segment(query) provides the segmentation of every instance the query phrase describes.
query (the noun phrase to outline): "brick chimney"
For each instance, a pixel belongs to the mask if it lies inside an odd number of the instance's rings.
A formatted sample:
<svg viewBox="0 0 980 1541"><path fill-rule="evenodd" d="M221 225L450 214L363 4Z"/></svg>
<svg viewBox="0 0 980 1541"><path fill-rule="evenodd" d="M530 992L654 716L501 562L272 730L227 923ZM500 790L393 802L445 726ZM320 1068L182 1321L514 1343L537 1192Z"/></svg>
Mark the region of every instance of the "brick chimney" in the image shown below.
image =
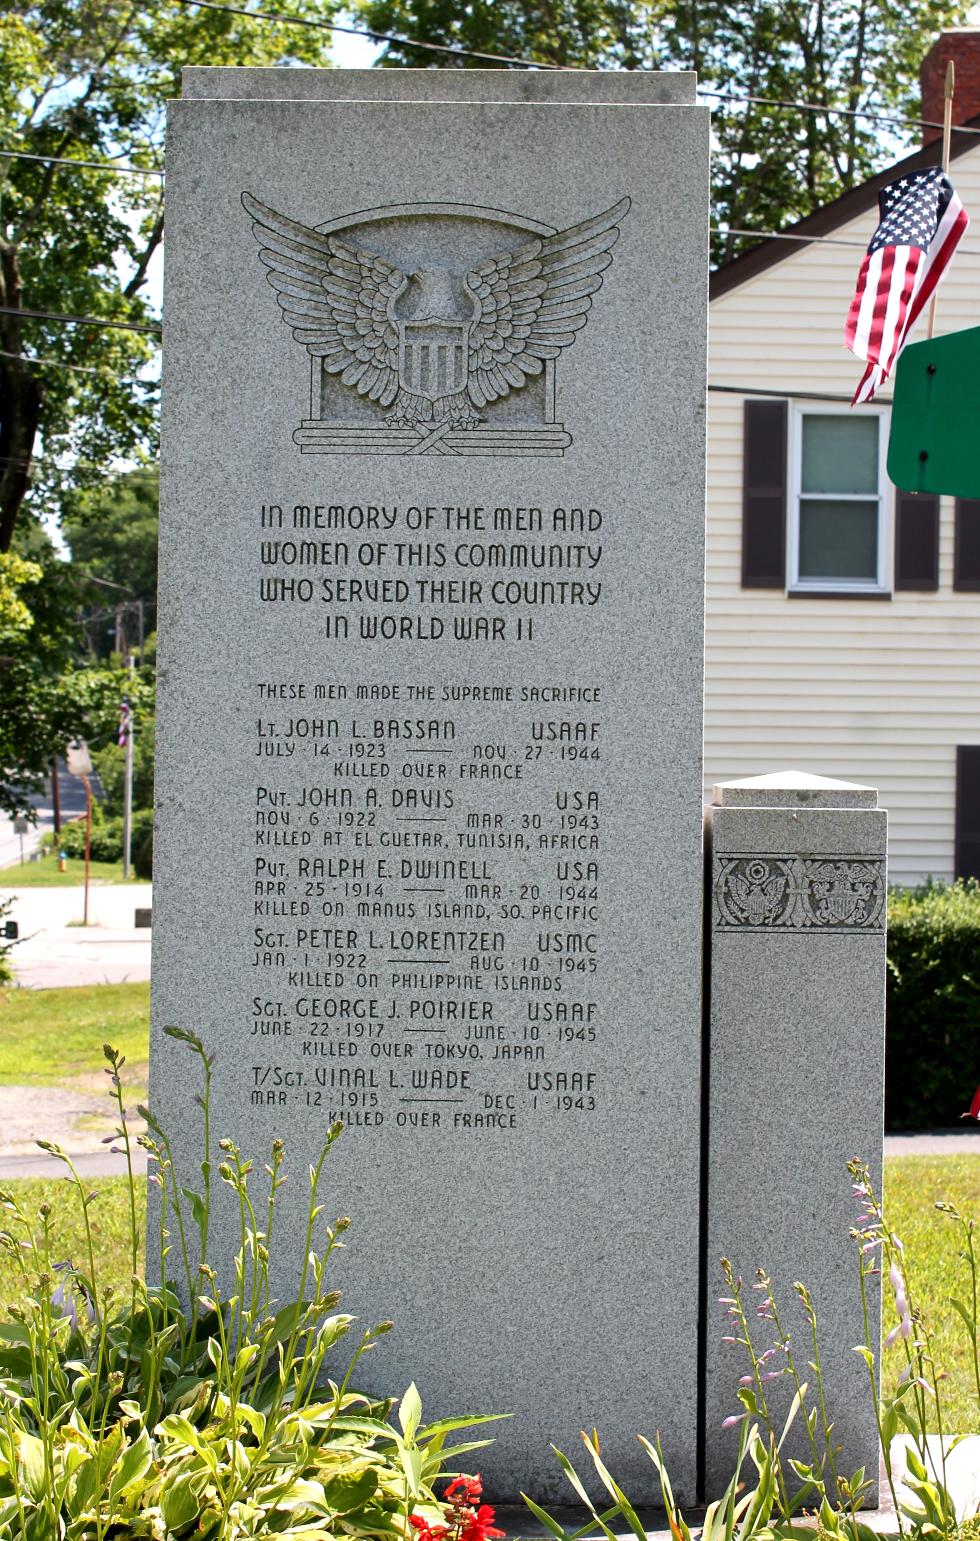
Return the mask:
<svg viewBox="0 0 980 1541"><path fill-rule="evenodd" d="M943 31L924 58L920 67L920 77L923 120L941 125L943 120L945 79L947 63L952 60L955 70L953 110L953 124L961 124L980 113L980 28L956 28ZM923 143L928 144L940 138L942 132L940 128L923 128Z"/></svg>

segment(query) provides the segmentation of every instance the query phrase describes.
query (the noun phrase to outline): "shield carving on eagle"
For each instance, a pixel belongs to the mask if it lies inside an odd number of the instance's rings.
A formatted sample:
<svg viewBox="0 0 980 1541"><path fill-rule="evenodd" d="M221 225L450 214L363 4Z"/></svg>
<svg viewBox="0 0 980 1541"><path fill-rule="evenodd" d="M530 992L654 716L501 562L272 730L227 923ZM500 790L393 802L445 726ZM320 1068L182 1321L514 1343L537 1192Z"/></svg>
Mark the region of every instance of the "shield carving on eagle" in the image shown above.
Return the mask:
<svg viewBox="0 0 980 1541"><path fill-rule="evenodd" d="M400 341L398 373L400 385L409 393L418 395L432 402L459 395L465 388L467 380L467 357L470 323L463 321L434 318L426 321L405 321L397 323Z"/></svg>
<svg viewBox="0 0 980 1541"><path fill-rule="evenodd" d="M587 321L631 201L627 198L562 230L513 213L458 204L405 204L367 210L312 227L279 213L246 192L241 195L283 318L311 361L310 411L292 436L304 453L425 454L561 456L572 437L556 416L556 371Z"/></svg>

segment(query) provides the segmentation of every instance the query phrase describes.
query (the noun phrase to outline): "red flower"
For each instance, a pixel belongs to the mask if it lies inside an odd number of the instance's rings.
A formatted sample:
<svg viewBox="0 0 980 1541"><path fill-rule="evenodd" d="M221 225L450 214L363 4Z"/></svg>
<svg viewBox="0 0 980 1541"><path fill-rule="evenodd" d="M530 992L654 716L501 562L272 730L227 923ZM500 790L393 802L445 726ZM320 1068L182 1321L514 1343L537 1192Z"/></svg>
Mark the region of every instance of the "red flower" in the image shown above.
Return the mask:
<svg viewBox="0 0 980 1541"><path fill-rule="evenodd" d="M458 1476L448 1486L444 1495L446 1500L458 1503L468 1500L479 1500L482 1496L482 1477L478 1473L474 1476ZM464 1497L459 1499L455 1496L461 1489Z"/></svg>
<svg viewBox="0 0 980 1541"><path fill-rule="evenodd" d="M494 1507L482 1503L476 1512L465 1523L462 1533L462 1541L495 1541L499 1538L505 1537L505 1532L494 1527L493 1523L495 1516Z"/></svg>
<svg viewBox="0 0 980 1541"><path fill-rule="evenodd" d="M430 1527L429 1523L421 1516L412 1513L409 1517L409 1523L418 1533L418 1541L441 1541L448 1535L448 1529L444 1526Z"/></svg>

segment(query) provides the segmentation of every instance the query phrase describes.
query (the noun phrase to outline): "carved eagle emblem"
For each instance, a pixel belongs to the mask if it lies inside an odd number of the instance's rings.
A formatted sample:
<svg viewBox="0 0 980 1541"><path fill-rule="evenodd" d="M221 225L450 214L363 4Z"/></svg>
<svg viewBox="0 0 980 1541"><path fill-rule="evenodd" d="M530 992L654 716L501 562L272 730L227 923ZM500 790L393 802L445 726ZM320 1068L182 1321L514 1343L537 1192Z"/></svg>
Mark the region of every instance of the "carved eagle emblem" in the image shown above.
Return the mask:
<svg viewBox="0 0 980 1541"><path fill-rule="evenodd" d="M738 912L745 917L747 923L754 926L767 924L776 914L781 903L786 885L786 876L778 876L751 883L734 872L728 879L729 894Z"/></svg>
<svg viewBox="0 0 980 1541"><path fill-rule="evenodd" d="M628 198L564 231L531 239L517 249L487 257L462 274L437 267L406 273L380 254L332 234L324 234L278 213L245 191L241 201L251 217L268 277L292 335L327 372L386 412L385 421L394 428L449 423L456 429L477 428L487 405L521 389L572 344L585 322L631 202Z"/></svg>

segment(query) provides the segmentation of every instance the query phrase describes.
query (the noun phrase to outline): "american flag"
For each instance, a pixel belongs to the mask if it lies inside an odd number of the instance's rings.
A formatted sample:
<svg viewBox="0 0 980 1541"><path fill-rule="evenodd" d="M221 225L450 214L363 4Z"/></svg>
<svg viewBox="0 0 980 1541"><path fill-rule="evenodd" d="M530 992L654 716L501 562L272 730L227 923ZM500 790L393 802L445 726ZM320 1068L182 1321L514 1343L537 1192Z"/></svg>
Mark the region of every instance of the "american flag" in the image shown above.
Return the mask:
<svg viewBox="0 0 980 1541"><path fill-rule="evenodd" d="M132 709L129 701L124 699L120 705L120 715L117 742L120 747L126 747L132 732Z"/></svg>
<svg viewBox="0 0 980 1541"><path fill-rule="evenodd" d="M948 177L938 167L910 173L882 188L879 193L880 220L863 261L845 329L845 343L857 356L869 361L851 404L870 400L892 369L919 314L932 295L970 221Z"/></svg>

